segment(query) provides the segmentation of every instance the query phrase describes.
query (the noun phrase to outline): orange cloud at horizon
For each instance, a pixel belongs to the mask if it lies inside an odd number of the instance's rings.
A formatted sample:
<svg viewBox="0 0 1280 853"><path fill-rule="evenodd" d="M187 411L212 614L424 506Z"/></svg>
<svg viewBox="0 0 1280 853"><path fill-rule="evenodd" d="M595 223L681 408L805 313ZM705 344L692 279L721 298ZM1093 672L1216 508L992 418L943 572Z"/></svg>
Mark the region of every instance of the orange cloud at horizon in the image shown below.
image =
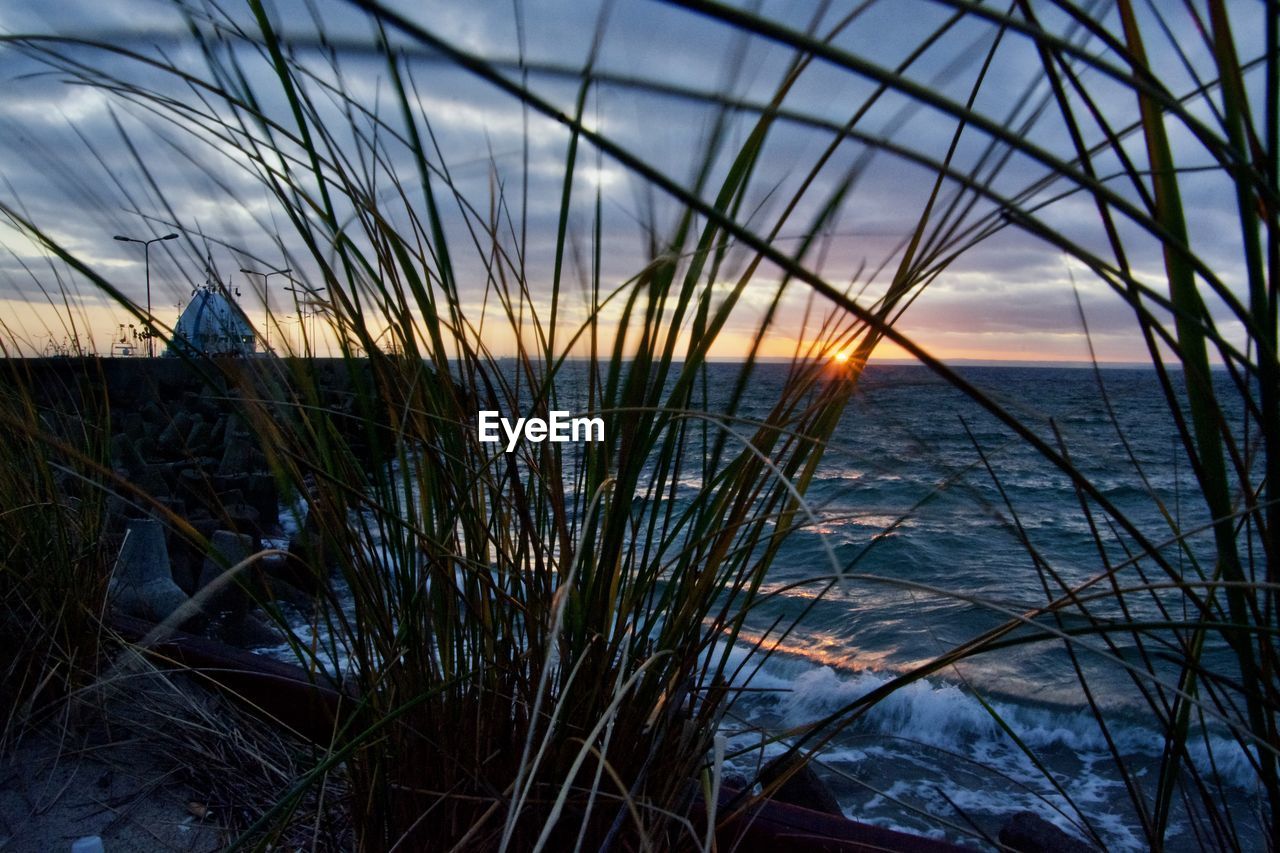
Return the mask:
<svg viewBox="0 0 1280 853"><path fill-rule="evenodd" d="M13 298L0 299L0 333L7 354L34 357L64 347L102 356L117 354L122 323L127 340L129 323L141 329L140 319L121 306L96 299L69 301L66 306ZM955 331L913 330L904 321L898 328L926 351L944 361L957 360L1076 362L1090 359L1086 337L1080 332L1009 331L1000 333L967 331L963 317L958 317ZM812 337L789 334L779 322L758 343L754 331L725 328L711 348L710 358L721 361L742 359L755 346L758 358L769 360L792 359L799 353L807 357L828 357L836 351L852 351L857 345L846 340L821 342ZM484 326L483 342L493 356L505 357L517 354L516 336L505 319L491 313ZM1095 335L1099 361L1146 361L1143 351L1133 349L1133 337L1114 339ZM271 341L275 350L303 349L296 320L288 320L278 311L272 316ZM312 347L319 355L333 355L340 352L334 332L317 320ZM892 342L883 339L872 353L870 361L913 360L908 352ZM614 328L602 322L597 335L602 358L612 352ZM170 330L179 316L175 305L157 309L157 325ZM588 336L582 336L572 350L575 358L589 355ZM578 328L565 323L558 333L558 342L566 342ZM245 307L256 327L262 324L261 311L250 304ZM690 336L684 332L678 342L677 351L687 351Z"/></svg>

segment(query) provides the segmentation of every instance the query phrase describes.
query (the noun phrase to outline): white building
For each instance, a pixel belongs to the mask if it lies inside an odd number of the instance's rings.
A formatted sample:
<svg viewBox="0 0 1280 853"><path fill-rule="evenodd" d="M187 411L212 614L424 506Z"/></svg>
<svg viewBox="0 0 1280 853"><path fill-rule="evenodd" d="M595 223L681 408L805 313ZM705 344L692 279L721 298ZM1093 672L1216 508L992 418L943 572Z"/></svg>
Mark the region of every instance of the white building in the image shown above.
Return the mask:
<svg viewBox="0 0 1280 853"><path fill-rule="evenodd" d="M256 337L253 327L238 305L220 284L209 283L199 287L193 292L191 301L183 311L175 328L171 354L176 349L184 349L192 354L248 356L256 352Z"/></svg>

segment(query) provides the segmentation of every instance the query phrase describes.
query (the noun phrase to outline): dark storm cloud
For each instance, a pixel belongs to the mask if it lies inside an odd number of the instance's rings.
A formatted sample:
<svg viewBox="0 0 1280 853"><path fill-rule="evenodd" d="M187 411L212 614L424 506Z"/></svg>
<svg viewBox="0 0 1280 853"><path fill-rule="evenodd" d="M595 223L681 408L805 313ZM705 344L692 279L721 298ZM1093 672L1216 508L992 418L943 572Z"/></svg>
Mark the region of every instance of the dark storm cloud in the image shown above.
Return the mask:
<svg viewBox="0 0 1280 853"><path fill-rule="evenodd" d="M152 275L171 303L203 277L202 264L209 251L224 276L242 266L292 266L305 276L318 275L254 174L214 139L189 136L120 98L68 83L64 74L27 77L37 67L30 57L10 49L0 52L0 75L8 84L0 106L0 167L7 197L136 300L142 297L141 247L111 241L113 233L145 236L179 230L184 239L153 247ZM617 3L602 25L597 6L566 0L511 5L434 3L429 16L413 3L400 4L402 12L467 51L512 62L524 52L535 90L567 113L574 109L578 80L536 71L538 65L583 68L601 32L596 70L767 103L793 58L788 50L662 3ZM496 185L527 227L529 279L544 287L550 275L568 133L468 73L415 50L409 60L415 103L459 192L483 212ZM1060 252L1031 237L1007 231L957 260L907 314L915 329L939 331L1075 331L1078 323ZM895 268L895 249L927 203L933 180L925 168L879 152L857 176L825 247L824 274L843 284L856 269ZM615 84L601 84L590 98L586 120L662 173L687 184L707 151L716 113L712 105ZM0 0L0 25L9 31L129 35L128 46L146 53L151 36L183 67L207 75L199 54L180 38L179 17L170 4L59 3L36 6ZM668 233L681 209L606 158L600 162L607 241L605 279L622 282L645 264L645 231ZM766 230L824 150L830 132L781 122L771 132L744 210L758 210L752 225ZM942 22L948 12L936 4L881 3L837 36L839 46L892 68ZM993 35L985 24L963 21L905 73L912 79L963 103ZM858 124L941 158L951 139L956 119L889 94L880 99ZM810 67L787 96L786 107L834 124L846 122L875 84L820 62ZM1026 112L1013 109L1040 67L1028 44L1008 36L975 103L987 114L1015 129ZM1234 201L1214 179L1189 177L1183 190L1208 256L1231 271ZM384 63L375 53L350 50L342 55L342 84L357 101L402 130ZM783 238L805 230L866 152L848 142L828 163L782 231ZM306 5L291 0L274 6L273 17L320 79L336 84L314 42ZM1094 206L1069 199L1044 212L1045 220L1087 248L1106 248ZM78 49L72 53L151 90L195 104L191 91L163 73ZM445 216L461 280L479 289L485 276L481 254L470 250L466 219L445 194ZM588 243L596 154L582 147L570 218L574 239ZM369 43L372 30L364 16L341 2L321 3L325 34L346 44ZM266 111L288 124L288 107L264 62L242 51L241 58ZM1085 282L1081 293L1092 325L1117 333L1126 322L1102 287ZM1001 195L1013 195L1043 174L1046 167L1019 154L992 183ZM707 191L710 196L746 133L749 115L730 124ZM1087 72L1099 103L1121 118L1134 112L1125 91ZM1029 131L1032 139L1062 155L1071 151L1053 110ZM0 259L0 286L9 294L34 294L29 276L8 256ZM988 138L970 129L957 147L956 167L965 170L983 156ZM775 3L763 11L801 29L810 25L800 4ZM1153 241L1137 239L1131 264L1158 272L1159 254ZM40 270L39 252L5 232L6 247ZM394 148L390 154L400 175L413 175L412 158ZM519 197L525 144L528 148L528 198ZM124 145L109 104L134 144L137 157ZM324 119L342 129L347 119L334 107ZM825 33L839 17L835 11L814 29ZM250 26L248 11L233 6L230 15ZM1116 181L1117 193L1135 199L1131 189ZM973 215L991 210L993 202L982 200ZM408 48L410 39L393 33L393 43Z"/></svg>

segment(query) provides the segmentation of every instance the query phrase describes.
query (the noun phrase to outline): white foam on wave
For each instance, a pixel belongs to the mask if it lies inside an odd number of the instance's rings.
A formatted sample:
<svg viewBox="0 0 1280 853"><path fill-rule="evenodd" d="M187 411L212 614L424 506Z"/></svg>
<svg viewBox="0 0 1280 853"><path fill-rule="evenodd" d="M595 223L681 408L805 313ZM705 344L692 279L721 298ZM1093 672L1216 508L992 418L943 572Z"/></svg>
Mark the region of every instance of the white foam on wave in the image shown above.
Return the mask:
<svg viewBox="0 0 1280 853"><path fill-rule="evenodd" d="M278 514L278 523L285 536L291 539L297 536L303 528L309 509L309 504L303 497L297 496L290 503L282 505Z"/></svg>
<svg viewBox="0 0 1280 853"><path fill-rule="evenodd" d="M960 684L933 677L906 684L889 693L823 749L821 760L827 766L858 780L892 766L890 787L872 795L850 780L840 797L849 816L885 826L895 826L908 815L896 799L948 820L955 820L957 807L971 814L1005 817L1026 809L1078 836L1086 819L1113 850L1139 850L1145 847L1122 781L1101 731L1088 708L1070 709L1003 700L987 700L992 710L1050 771L1066 796L1058 791L976 696ZM736 708L739 716L786 728L816 721L887 685L895 675L881 671L849 671L805 659L801 654L777 654L748 681L753 689ZM1244 749L1227 734L1187 744L1191 763L1211 780L1213 771L1244 805L1256 796L1257 776ZM1111 735L1140 784L1152 783L1164 741L1155 725L1132 717L1109 720ZM738 769L746 772L758 759L752 749L760 734L743 732L736 736L734 746L744 751ZM900 827L916 833L930 829L929 820ZM784 748L775 743L763 750L765 760ZM745 653L736 650L728 657L736 664Z"/></svg>
<svg viewBox="0 0 1280 853"><path fill-rule="evenodd" d="M922 679L898 687L873 706L856 724L857 732L904 739L967 755L978 761L1021 753L1015 742L976 696L960 685L938 679ZM775 657L750 680L751 687L777 690L770 709L788 727L811 723L887 685L895 675L878 671L842 672L828 665L816 665L789 655ZM1023 744L1036 753L1067 752L1087 767L1112 761L1105 738L1092 714L1085 708L1074 710L987 699L987 703ZM1193 764L1207 776L1216 768L1219 781L1248 791L1257 785L1257 774L1242 746L1227 734L1219 734L1187 744ZM1149 727L1136 720L1109 720L1111 737L1124 756L1158 760L1165 741L1153 723ZM1022 770L1033 776L1039 772L1029 762Z"/></svg>

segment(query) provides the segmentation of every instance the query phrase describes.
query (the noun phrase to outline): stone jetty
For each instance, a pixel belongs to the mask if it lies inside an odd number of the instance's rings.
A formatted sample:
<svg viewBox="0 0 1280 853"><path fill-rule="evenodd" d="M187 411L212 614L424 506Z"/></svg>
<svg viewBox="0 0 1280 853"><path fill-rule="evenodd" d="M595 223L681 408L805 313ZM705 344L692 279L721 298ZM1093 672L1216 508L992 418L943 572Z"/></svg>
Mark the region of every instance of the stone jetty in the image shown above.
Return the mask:
<svg viewBox="0 0 1280 853"><path fill-rule="evenodd" d="M306 369L308 401L336 413L335 425L349 424L348 445L367 457L365 425L349 416L355 404L351 383L360 381L361 362L316 359L303 363L273 358L206 359L164 358L52 358L7 360L8 380L29 388L44 420L58 433L104 442L114 474L134 488L118 488L109 503L107 533L120 543L111 585L112 605L125 614L160 622L193 596L200 605L184 628L207 627L213 634L248 647L273 640L262 616L253 614L254 599L306 601L327 566L310 565L321 552L302 541L316 533L306 524L291 542L278 525L283 502L306 496L284 495L250 421L254 412L287 421L293 401L300 398L296 377ZM259 560L230 579L226 571L270 544L292 555Z"/></svg>

